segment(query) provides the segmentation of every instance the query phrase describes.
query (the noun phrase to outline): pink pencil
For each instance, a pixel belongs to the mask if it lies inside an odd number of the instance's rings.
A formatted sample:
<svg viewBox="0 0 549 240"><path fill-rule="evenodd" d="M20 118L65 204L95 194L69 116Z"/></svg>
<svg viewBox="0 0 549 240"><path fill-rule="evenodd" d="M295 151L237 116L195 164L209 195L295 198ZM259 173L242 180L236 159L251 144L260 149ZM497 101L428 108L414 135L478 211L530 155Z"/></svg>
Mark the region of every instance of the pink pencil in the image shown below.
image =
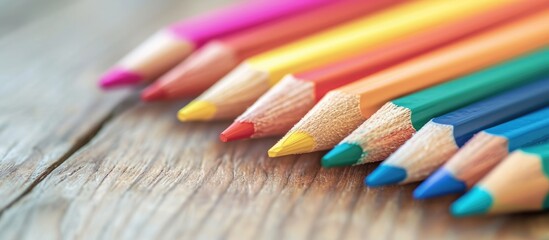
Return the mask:
<svg viewBox="0 0 549 240"><path fill-rule="evenodd" d="M102 77L99 84L102 88L106 89L118 86L139 84L154 79L176 65L196 49L213 39L220 37L280 18L294 14L326 4L333 0L256 0L236 5L187 20L181 21L171 25L155 34L119 62Z"/></svg>

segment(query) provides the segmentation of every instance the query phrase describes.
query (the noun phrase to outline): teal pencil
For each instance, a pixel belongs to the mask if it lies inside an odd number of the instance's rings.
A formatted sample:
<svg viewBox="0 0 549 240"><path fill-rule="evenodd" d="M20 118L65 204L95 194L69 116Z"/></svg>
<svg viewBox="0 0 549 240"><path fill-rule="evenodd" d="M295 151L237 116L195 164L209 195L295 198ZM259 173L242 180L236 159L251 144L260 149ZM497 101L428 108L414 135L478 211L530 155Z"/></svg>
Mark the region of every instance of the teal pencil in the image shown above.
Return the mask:
<svg viewBox="0 0 549 240"><path fill-rule="evenodd" d="M539 145L515 151L505 159L465 195L456 201L451 207L452 214L456 216L462 216L518 212L537 211L545 209L549 209L549 143Z"/></svg>

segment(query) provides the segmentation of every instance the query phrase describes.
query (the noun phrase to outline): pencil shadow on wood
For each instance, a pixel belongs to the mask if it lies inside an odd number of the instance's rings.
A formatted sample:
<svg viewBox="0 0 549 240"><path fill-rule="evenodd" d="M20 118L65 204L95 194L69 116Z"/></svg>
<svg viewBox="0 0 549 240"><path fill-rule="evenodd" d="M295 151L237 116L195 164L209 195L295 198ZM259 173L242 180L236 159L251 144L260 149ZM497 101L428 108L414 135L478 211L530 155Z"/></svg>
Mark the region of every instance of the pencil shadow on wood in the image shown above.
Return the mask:
<svg viewBox="0 0 549 240"><path fill-rule="evenodd" d="M260 171L267 178L272 177L278 181L286 180L286 187L303 187L312 184L313 189L327 189L332 188L332 192L346 191L350 188L361 191L367 191L363 184L363 178L375 168L378 164L369 164L353 167L324 169L319 165L320 158L325 152L298 155L275 158L269 158L266 153L269 148L277 142L277 137L269 138L248 140L224 143L219 140L218 134L229 125L230 121L183 123L177 121L175 114L180 107L186 104L186 102L173 102L171 103L139 103L131 112L132 117L125 117L124 124L130 129L143 128L148 125L149 130L146 138L150 141L171 142L186 160L197 161L201 164L217 163L222 165L231 165L235 174L245 178L249 175L253 175ZM371 189L370 192L382 192L382 190Z"/></svg>

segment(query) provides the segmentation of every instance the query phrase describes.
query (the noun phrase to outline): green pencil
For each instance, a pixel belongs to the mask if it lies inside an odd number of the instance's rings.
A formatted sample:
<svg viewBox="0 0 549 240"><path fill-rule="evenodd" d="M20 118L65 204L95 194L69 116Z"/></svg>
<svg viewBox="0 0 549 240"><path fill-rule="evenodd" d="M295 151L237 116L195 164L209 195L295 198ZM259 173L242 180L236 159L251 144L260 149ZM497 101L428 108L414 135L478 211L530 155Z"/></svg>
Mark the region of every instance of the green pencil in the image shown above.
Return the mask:
<svg viewBox="0 0 549 240"><path fill-rule="evenodd" d="M547 59L549 59L549 48L545 48L538 51L452 81L388 102L358 128L335 147L335 148L322 158L322 166L327 167L332 167L353 165L384 160L386 158L408 140L418 130L432 118L452 111L480 100L538 79L549 74L549 68L547 68Z"/></svg>

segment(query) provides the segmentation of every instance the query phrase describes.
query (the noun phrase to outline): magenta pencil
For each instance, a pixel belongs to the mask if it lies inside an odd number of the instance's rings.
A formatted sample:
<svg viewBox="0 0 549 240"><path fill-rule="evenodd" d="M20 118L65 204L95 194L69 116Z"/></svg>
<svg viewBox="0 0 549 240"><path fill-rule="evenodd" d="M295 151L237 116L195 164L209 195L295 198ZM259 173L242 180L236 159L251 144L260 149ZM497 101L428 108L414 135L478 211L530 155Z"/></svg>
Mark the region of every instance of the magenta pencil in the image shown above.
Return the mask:
<svg viewBox="0 0 549 240"><path fill-rule="evenodd" d="M280 18L318 7L331 1L327 0L255 0L225 8L173 24L158 32L126 56L107 72L100 80L99 85L105 89L120 86L140 84L154 79L170 69L185 58L194 50L211 40Z"/></svg>

